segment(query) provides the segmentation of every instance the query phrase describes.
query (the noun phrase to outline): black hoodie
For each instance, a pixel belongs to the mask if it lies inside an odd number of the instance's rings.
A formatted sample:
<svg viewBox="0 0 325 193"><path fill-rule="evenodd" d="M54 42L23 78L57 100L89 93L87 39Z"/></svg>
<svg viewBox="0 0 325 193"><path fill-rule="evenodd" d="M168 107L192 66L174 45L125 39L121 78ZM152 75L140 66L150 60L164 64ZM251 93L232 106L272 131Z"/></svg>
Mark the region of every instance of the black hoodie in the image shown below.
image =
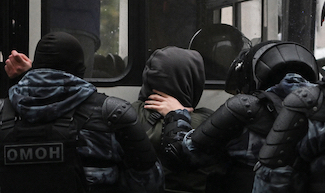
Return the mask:
<svg viewBox="0 0 325 193"><path fill-rule="evenodd" d="M197 105L203 92L205 79L204 64L201 56L197 51L179 48L177 47L167 47L155 51L147 61L143 74L143 84L140 91L138 100L132 104L138 114L139 121L145 125L147 134L150 140L159 154L161 146L161 139L163 124L163 117L154 123L152 121L151 116L154 111L150 110L144 108L145 100L152 94L154 89L165 93L176 98L183 106L195 108ZM173 172L165 169L165 187L168 192L190 192L201 193L205 192L205 185L207 178L208 172L199 170L179 172ZM191 119L191 124L192 128L196 128L201 123L209 117L214 112L210 109L204 108L199 108L190 113Z"/></svg>
<svg viewBox="0 0 325 193"><path fill-rule="evenodd" d="M139 96L139 100L144 101L152 94L153 89L163 92L177 99L184 107L196 107L202 94L204 87L205 76L203 59L197 51L179 48L177 47L168 47L156 50L147 61L142 77L143 79L143 84Z"/></svg>

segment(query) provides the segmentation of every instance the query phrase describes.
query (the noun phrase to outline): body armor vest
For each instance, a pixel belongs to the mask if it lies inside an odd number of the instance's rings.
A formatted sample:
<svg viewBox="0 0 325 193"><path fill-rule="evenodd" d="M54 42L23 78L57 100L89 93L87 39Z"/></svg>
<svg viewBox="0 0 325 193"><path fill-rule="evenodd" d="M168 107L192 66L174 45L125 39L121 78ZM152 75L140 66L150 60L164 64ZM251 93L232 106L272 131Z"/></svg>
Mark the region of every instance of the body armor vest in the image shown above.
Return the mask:
<svg viewBox="0 0 325 193"><path fill-rule="evenodd" d="M52 122L46 123L38 123L32 124L16 116L15 112L8 99L2 99L0 103L4 106L1 111L0 140L0 184L1 192L7 193L32 192L45 192L49 193L54 192L86 192L86 182L82 166L76 151L77 145L77 136L78 132L87 120L87 115L82 113L77 110L73 110L64 116Z"/></svg>

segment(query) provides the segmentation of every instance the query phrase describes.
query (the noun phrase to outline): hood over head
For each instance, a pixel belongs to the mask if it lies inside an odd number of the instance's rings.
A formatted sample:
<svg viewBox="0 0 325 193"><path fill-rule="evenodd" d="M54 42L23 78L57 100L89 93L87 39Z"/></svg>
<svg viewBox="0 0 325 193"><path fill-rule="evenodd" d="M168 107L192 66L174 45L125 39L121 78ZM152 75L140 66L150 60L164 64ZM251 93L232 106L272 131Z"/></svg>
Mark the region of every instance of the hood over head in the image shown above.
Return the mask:
<svg viewBox="0 0 325 193"><path fill-rule="evenodd" d="M174 97L185 107L196 107L202 94L204 88L205 78L204 64L202 56L197 51L170 46L165 48L156 50L150 57L147 62L142 75L143 84L139 94L139 100L145 101L153 92L153 88Z"/></svg>
<svg viewBox="0 0 325 193"><path fill-rule="evenodd" d="M82 78L84 74L85 69L84 62L84 56L82 48L78 40L73 36L65 32L53 32L45 35L41 39L38 43L36 48L35 53L33 64L33 69L46 68L61 70L74 75Z"/></svg>

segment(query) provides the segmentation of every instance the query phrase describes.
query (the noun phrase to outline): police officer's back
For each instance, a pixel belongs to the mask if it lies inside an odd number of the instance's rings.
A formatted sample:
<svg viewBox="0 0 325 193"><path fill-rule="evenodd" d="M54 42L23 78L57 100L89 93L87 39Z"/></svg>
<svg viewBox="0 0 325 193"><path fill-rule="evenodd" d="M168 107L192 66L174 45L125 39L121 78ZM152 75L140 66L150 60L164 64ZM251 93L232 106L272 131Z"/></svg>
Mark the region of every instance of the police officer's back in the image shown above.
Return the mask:
<svg viewBox="0 0 325 193"><path fill-rule="evenodd" d="M123 100L97 93L96 88L91 84L81 79L84 72L83 53L79 43L73 36L62 32L55 32L46 35L40 40L37 46L33 63L33 68L15 85L9 90L9 99L1 100L1 143L2 149L0 171L0 184L1 192L105 192L109 191L118 192L161 192L163 187L163 180L161 168L152 146L137 119L136 113L129 103Z"/></svg>

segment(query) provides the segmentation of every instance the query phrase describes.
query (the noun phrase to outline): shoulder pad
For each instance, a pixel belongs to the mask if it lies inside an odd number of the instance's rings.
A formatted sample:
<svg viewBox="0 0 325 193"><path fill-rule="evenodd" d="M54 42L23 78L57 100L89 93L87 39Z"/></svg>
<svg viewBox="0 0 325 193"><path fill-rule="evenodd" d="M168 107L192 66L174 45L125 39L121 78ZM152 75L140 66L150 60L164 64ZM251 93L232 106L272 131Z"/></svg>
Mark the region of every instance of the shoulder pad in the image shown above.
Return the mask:
<svg viewBox="0 0 325 193"><path fill-rule="evenodd" d="M303 87L296 90L291 93L284 99L283 104L287 109L304 113L309 117L316 113L320 108L322 106L323 100L323 93L318 86L311 86L309 87Z"/></svg>
<svg viewBox="0 0 325 193"><path fill-rule="evenodd" d="M247 122L247 119L251 119L255 118L261 107L261 105L258 98L252 95L240 94L238 94L231 98L226 101L226 106L232 113L235 116L241 120L245 122Z"/></svg>
<svg viewBox="0 0 325 193"><path fill-rule="evenodd" d="M107 122L108 126L116 126L116 128L119 128L119 126L123 126L133 124L137 121L137 115L135 110L128 101L119 98L113 97L107 97L104 102L103 104L102 111L102 115L105 121Z"/></svg>

